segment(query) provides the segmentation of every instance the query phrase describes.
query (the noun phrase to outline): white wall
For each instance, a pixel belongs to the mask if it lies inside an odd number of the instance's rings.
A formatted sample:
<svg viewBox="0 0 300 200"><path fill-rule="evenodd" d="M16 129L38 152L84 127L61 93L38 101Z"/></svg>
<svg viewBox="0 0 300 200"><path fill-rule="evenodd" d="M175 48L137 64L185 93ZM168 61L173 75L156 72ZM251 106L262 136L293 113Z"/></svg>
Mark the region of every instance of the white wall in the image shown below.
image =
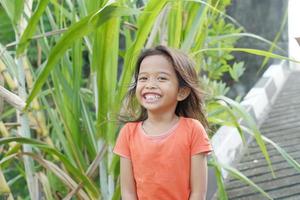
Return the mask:
<svg viewBox="0 0 300 200"><path fill-rule="evenodd" d="M288 18L288 22L289 42L289 55L290 57L300 61L300 47L296 40L295 41L295 37L300 37L300 0L289 0L289 5ZM300 64L294 63L295 62L290 62L290 65L291 69L295 69L300 70Z"/></svg>

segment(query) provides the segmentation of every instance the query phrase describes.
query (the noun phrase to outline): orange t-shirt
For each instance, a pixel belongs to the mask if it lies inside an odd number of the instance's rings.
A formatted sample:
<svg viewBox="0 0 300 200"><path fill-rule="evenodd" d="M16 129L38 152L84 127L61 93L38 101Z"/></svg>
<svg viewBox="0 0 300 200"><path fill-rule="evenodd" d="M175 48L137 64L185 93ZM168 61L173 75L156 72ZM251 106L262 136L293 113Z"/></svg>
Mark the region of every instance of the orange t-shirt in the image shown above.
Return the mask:
<svg viewBox="0 0 300 200"><path fill-rule="evenodd" d="M139 200L188 200L190 193L190 178L191 156L200 153L209 153L212 149L208 137L205 130L199 121L189 118L180 117L179 122L167 132L161 135L147 135L142 128L142 122L127 123L121 130L114 149L114 153L131 160L133 168L133 172L136 185L137 194Z"/></svg>

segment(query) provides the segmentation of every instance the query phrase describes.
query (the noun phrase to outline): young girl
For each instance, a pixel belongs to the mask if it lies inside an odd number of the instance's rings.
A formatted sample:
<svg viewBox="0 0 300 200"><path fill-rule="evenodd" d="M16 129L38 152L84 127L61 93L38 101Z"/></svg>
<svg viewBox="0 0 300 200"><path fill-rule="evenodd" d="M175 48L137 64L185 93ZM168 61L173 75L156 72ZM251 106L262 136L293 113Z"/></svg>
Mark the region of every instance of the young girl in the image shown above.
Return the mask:
<svg viewBox="0 0 300 200"><path fill-rule="evenodd" d="M207 124L203 109L203 101L201 97L201 91L198 86L198 77L194 68L194 64L185 54L170 48L163 46L158 46L152 49L148 49L142 52L138 59L134 76L134 83L128 92L126 108L131 115L131 121L127 123L121 130L113 152L120 156L120 176L122 200L205 200L207 184L207 167L206 156L212 149L205 131Z"/></svg>

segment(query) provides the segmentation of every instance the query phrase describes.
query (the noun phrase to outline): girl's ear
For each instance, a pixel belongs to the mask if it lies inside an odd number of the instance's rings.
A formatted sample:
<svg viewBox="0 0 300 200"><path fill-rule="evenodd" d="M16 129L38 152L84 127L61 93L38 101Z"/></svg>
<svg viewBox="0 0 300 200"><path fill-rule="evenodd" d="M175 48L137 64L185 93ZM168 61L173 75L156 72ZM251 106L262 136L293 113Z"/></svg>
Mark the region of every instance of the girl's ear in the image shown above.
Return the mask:
<svg viewBox="0 0 300 200"><path fill-rule="evenodd" d="M191 91L192 90L188 87L180 87L179 90L177 97L178 102L179 101L182 101L188 97Z"/></svg>

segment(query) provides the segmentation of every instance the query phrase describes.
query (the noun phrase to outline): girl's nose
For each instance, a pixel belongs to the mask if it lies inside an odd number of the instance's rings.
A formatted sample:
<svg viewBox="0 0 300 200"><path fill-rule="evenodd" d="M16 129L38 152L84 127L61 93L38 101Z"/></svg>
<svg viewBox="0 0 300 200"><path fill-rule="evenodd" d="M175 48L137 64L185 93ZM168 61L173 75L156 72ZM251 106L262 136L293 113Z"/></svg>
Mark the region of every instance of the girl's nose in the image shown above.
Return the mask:
<svg viewBox="0 0 300 200"><path fill-rule="evenodd" d="M146 87L145 85L146 89L153 89L157 88L157 84L156 84L155 80L151 79L150 78L146 85Z"/></svg>
<svg viewBox="0 0 300 200"><path fill-rule="evenodd" d="M146 89L155 89L156 87L156 86L148 84L146 85Z"/></svg>

